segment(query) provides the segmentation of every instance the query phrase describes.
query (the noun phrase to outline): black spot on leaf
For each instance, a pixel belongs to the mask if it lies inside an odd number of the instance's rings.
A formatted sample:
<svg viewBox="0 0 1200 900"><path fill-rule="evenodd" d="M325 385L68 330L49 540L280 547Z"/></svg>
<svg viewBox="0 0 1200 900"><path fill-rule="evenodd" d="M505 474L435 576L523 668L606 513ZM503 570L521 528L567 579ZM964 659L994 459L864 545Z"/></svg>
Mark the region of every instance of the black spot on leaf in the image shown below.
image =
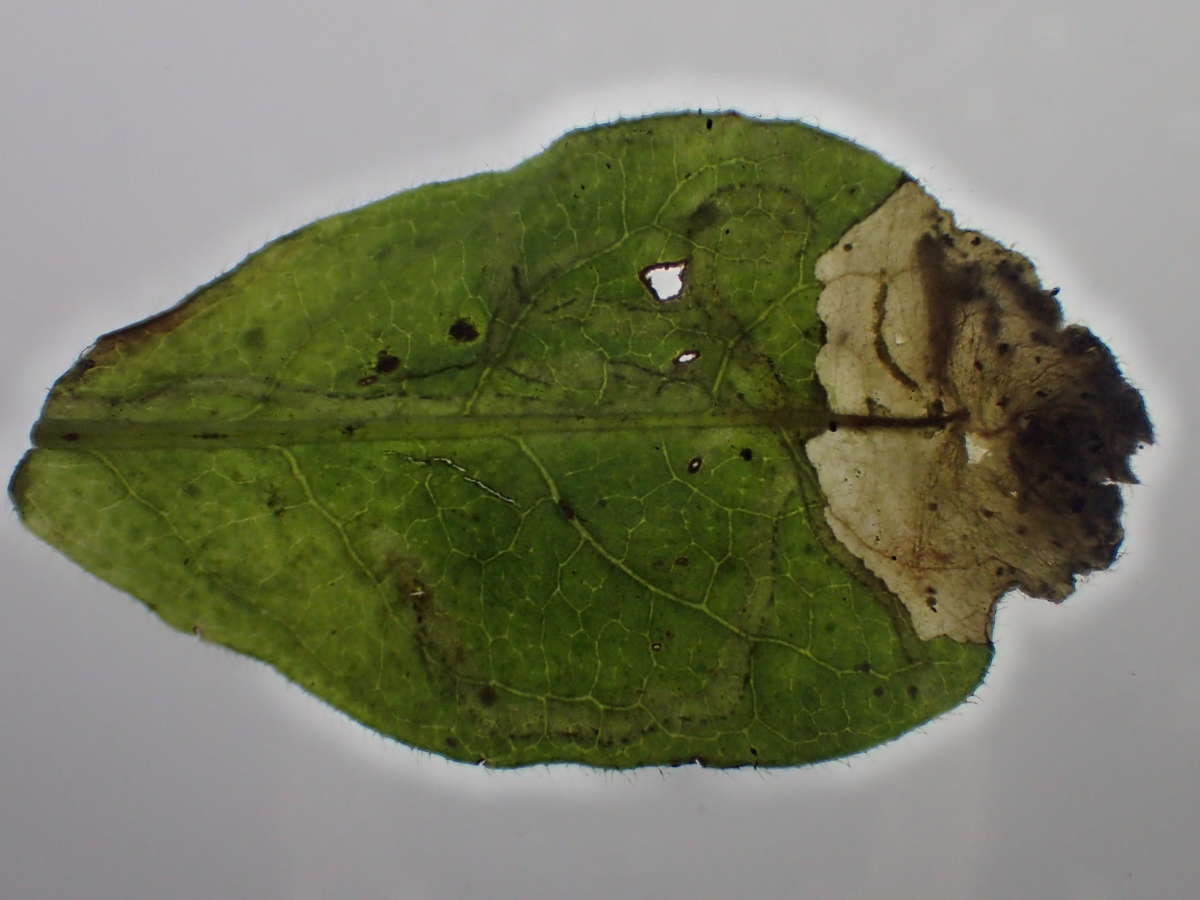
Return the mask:
<svg viewBox="0 0 1200 900"><path fill-rule="evenodd" d="M400 366L400 360L386 350L380 350L374 369L377 373L384 374L395 371Z"/></svg>

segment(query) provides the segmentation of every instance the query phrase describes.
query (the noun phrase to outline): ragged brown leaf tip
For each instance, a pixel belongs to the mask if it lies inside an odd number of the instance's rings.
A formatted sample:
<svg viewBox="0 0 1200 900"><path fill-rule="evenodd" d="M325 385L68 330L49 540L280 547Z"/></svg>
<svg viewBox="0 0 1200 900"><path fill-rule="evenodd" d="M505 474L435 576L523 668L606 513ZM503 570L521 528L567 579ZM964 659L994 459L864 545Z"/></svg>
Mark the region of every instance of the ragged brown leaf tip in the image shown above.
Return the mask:
<svg viewBox="0 0 1200 900"><path fill-rule="evenodd" d="M826 518L834 534L903 601L921 638L946 635L959 640L986 642L995 600L1013 586L1035 596L1059 601L1072 592L1076 575L1110 566L1122 541L1120 482L1134 482L1128 459L1153 433L1140 394L1124 380L1111 352L1086 328L1064 325L1055 293L1042 289L1028 260L982 235L957 229L951 216L916 184L907 182L817 261L816 273L825 286L817 308L828 333L816 367L833 411L853 423L810 440L806 448L827 499ZM914 420L910 427L895 427L895 419Z"/></svg>

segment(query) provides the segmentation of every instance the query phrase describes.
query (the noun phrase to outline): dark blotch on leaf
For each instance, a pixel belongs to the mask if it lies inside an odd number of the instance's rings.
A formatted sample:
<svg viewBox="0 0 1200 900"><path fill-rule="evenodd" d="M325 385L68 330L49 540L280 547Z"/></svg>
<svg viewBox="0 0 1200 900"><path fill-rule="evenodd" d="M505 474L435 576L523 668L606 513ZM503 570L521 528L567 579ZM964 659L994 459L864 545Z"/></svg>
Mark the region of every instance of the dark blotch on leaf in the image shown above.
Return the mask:
<svg viewBox="0 0 1200 900"><path fill-rule="evenodd" d="M476 326L468 319L464 318L460 318L451 325L448 332L450 337L459 342L464 343L470 342L476 340L479 336L479 332Z"/></svg>
<svg viewBox="0 0 1200 900"><path fill-rule="evenodd" d="M711 201L707 200L700 203L689 216L687 224L689 234L694 234L699 231L714 225L720 219L720 209Z"/></svg>
<svg viewBox="0 0 1200 900"><path fill-rule="evenodd" d="M740 456L742 460L749 461L753 459L753 451L749 448L743 448L740 452Z"/></svg>
<svg viewBox="0 0 1200 900"><path fill-rule="evenodd" d="M254 350L261 350L265 342L265 333L263 327L252 327L242 334L242 341L245 346Z"/></svg>
<svg viewBox="0 0 1200 900"><path fill-rule="evenodd" d="M1007 285L1021 307L1033 318L1051 327L1057 327L1061 321L1061 310L1052 293L1040 289L1032 280L1027 270L1007 258L1001 260L996 267L996 272L1000 279Z"/></svg>
<svg viewBox="0 0 1200 900"><path fill-rule="evenodd" d="M565 498L559 498L558 505L564 517L567 521L571 521L575 519L576 515L574 508Z"/></svg>
<svg viewBox="0 0 1200 900"><path fill-rule="evenodd" d="M400 361L396 356L391 355L388 351L384 350L379 352L375 367L375 372L383 374L393 372L399 367Z"/></svg>
<svg viewBox="0 0 1200 900"><path fill-rule="evenodd" d="M495 705L499 698L497 691L492 685L485 685L479 690L478 699L483 706L488 707Z"/></svg>

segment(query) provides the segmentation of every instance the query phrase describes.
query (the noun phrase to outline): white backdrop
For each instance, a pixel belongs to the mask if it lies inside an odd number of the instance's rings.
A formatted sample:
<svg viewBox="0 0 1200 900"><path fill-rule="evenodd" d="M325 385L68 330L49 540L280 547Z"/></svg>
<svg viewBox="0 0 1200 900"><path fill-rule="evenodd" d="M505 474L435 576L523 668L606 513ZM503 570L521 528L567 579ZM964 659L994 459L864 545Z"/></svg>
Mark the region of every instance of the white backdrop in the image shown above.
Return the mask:
<svg viewBox="0 0 1200 900"><path fill-rule="evenodd" d="M0 462L15 466L48 386L97 335L161 310L274 237L318 217L407 187L517 163L571 128L621 116L697 106L803 119L855 138L909 169L960 218L1031 255L1073 318L1108 340L1148 399L1161 442L1135 462L1145 485L1130 496L1126 550L1113 572L1093 577L1062 607L1011 595L998 613L994 670L974 701L897 742L839 763L772 773L683 769L615 774L560 767L498 773L447 762L381 739L306 696L265 667L175 632L23 531L9 510L0 531L3 608L0 648L0 893L7 897L710 898L737 897L1184 897L1200 877L1200 750L1194 536L1200 491L1188 458L1196 433L1195 215L1200 135L1195 7L1150 0L1117 12L1092 2L861 4L624 2L577 4L108 0L104 3L10 4L0 39L0 361Z"/></svg>

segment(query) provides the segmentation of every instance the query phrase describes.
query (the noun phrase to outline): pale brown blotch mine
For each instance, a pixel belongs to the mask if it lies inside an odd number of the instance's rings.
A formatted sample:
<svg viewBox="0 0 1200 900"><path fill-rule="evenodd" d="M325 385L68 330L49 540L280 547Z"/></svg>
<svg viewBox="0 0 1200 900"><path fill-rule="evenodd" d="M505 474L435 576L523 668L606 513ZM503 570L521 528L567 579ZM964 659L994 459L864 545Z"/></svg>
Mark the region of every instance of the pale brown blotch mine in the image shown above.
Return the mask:
<svg viewBox="0 0 1200 900"><path fill-rule="evenodd" d="M815 366L838 425L805 444L828 505L824 513L834 535L900 598L923 640L944 634L959 641L988 642L994 602L1014 586L1030 595L1060 601L1073 591L1075 575L1110 566L1122 539L1120 482L1135 482L1127 458L1153 435L1140 393L1124 381L1111 353L1088 329L1063 325L1056 296L1041 288L1030 261L981 234L962 230L917 184L908 182L818 260L815 271L824 286L817 308L827 334Z"/></svg>

